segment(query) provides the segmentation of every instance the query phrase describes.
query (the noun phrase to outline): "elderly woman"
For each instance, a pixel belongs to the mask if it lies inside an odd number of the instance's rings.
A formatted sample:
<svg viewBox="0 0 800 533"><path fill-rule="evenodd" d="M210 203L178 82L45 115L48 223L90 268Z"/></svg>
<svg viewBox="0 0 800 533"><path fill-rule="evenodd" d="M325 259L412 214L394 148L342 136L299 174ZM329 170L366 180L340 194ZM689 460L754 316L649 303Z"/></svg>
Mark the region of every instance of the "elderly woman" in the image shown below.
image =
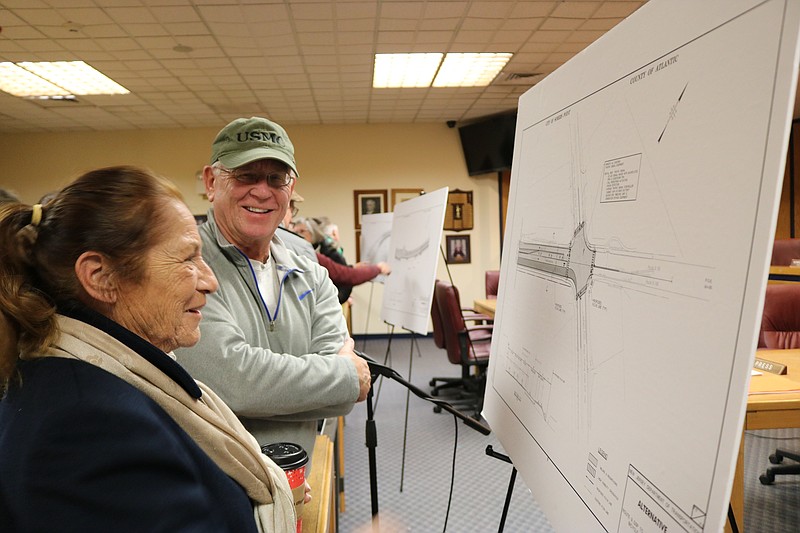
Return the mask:
<svg viewBox="0 0 800 533"><path fill-rule="evenodd" d="M185 531L295 531L292 496L284 473L259 451L257 443L213 392L193 379L169 354L175 348L194 345L200 337L199 324L206 296L217 289L216 278L201 257L201 241L191 214L170 182L134 167L116 167L87 172L45 205L0 204L0 389L6 394L0 402L0 525L12 531Z"/></svg>

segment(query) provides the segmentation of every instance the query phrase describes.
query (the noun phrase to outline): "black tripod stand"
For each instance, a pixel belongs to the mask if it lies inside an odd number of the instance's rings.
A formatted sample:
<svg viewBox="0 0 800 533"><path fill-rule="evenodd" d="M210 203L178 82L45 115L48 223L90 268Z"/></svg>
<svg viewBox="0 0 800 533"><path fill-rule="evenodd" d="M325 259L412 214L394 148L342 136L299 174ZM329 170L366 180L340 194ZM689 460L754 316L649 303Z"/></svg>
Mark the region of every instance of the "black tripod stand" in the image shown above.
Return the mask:
<svg viewBox="0 0 800 533"><path fill-rule="evenodd" d="M491 429L469 416L455 409L447 402L430 396L425 392L404 379L401 375L391 368L378 363L363 353L356 351L355 353L367 361L370 368L373 385L379 376L387 377L401 384L417 396L438 406L457 417L470 427L484 435L490 435ZM371 504L372 517L378 515L378 496L376 458L377 434L375 423L373 416L372 391L371 387L367 397L366 445L368 450Z"/></svg>

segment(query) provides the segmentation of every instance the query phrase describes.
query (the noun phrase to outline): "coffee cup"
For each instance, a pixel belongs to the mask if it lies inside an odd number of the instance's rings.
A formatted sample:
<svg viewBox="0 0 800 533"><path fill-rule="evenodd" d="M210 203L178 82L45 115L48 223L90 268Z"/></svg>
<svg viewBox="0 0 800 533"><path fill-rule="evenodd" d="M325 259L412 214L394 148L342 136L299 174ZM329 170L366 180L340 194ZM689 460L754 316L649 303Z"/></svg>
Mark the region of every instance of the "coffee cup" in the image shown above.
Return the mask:
<svg viewBox="0 0 800 533"><path fill-rule="evenodd" d="M297 519L297 533L301 533L302 529L302 512L305 495L305 475L306 465L308 461L308 455L301 445L285 442L279 442L262 446L261 451L284 470L292 490Z"/></svg>

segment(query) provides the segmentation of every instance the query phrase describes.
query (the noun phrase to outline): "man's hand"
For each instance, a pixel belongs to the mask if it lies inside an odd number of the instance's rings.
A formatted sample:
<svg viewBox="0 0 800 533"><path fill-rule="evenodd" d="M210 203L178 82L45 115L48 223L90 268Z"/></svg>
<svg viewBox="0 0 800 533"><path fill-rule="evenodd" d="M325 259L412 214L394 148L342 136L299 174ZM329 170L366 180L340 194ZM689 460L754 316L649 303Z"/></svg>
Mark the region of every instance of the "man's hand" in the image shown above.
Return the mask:
<svg viewBox="0 0 800 533"><path fill-rule="evenodd" d="M366 361L354 353L354 342L352 338L348 337L343 346L337 354L344 357L349 357L355 365L359 379L359 384L360 388L359 395L357 402L364 401L366 398L371 386L371 376L369 367Z"/></svg>

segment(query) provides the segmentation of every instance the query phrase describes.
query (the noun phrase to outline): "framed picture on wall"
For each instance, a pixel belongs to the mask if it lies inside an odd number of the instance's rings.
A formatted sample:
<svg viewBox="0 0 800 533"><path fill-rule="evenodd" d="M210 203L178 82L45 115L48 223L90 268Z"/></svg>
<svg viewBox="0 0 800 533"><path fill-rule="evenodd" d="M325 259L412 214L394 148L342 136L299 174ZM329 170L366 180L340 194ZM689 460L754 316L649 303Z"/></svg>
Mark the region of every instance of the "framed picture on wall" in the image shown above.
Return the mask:
<svg viewBox="0 0 800 533"><path fill-rule="evenodd" d="M356 229L355 234L355 238L356 258L356 262L361 262L361 231Z"/></svg>
<svg viewBox="0 0 800 533"><path fill-rule="evenodd" d="M406 189L391 189L391 206L392 212L398 203L417 197L425 192L424 189L416 188L410 188Z"/></svg>
<svg viewBox="0 0 800 533"><path fill-rule="evenodd" d="M387 209L387 201L388 195L387 190L354 190L355 229L361 229L361 216L365 214L385 213Z"/></svg>
<svg viewBox="0 0 800 533"><path fill-rule="evenodd" d="M448 230L457 231L473 229L473 195L472 191L463 191L458 189L454 189L448 193L448 200L443 229Z"/></svg>
<svg viewBox="0 0 800 533"><path fill-rule="evenodd" d="M471 262L470 241L470 235L446 235L446 256L448 264L466 264Z"/></svg>

